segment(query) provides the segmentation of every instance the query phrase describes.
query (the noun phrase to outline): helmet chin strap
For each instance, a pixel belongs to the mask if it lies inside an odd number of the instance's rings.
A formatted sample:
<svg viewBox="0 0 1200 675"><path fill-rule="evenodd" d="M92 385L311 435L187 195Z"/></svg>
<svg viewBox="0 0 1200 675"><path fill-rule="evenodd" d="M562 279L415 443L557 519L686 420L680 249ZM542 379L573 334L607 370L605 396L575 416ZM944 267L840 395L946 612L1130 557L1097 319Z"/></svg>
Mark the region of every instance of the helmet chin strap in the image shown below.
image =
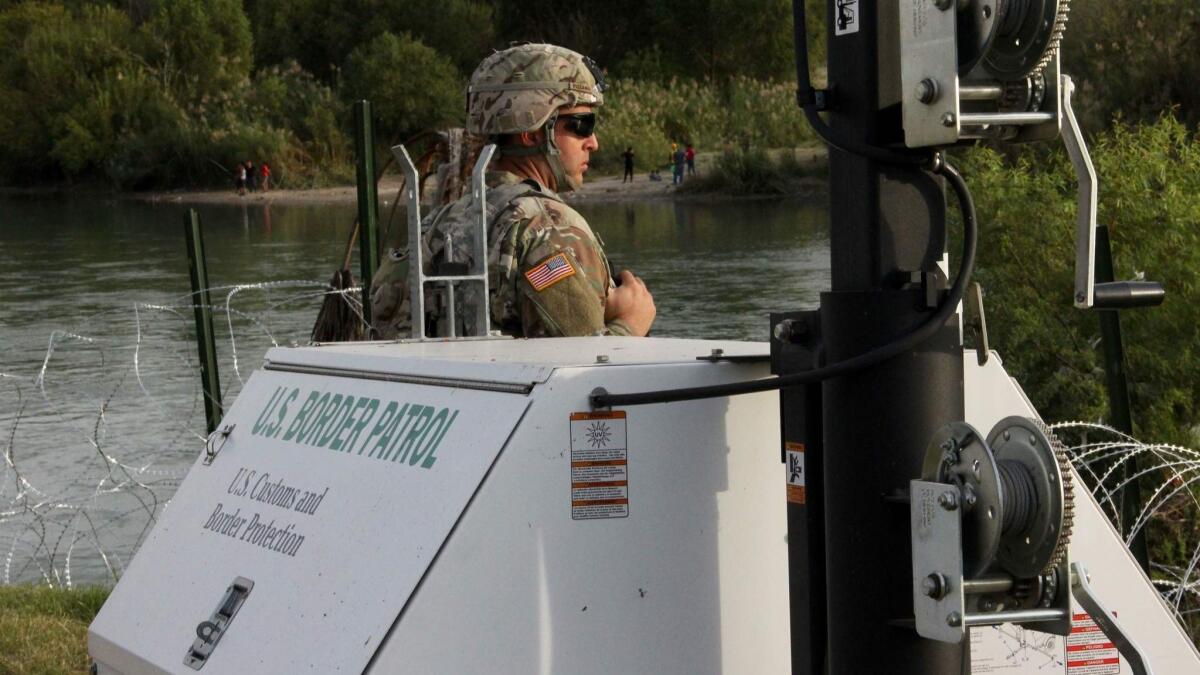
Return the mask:
<svg viewBox="0 0 1200 675"><path fill-rule="evenodd" d="M540 145L529 147L510 146L502 149L503 154L510 156L530 156L539 154L543 155L550 169L555 182L555 191L561 193L579 189L581 185L572 177L567 175L560 158L560 152L555 141L555 127L558 115L556 110L547 120L543 126L543 140Z"/></svg>
<svg viewBox="0 0 1200 675"><path fill-rule="evenodd" d="M560 153L555 140L555 125L558 115L556 111L547 121L544 127L545 134L541 148L555 180L557 192L567 192L579 189L580 185L575 179L567 175L560 159Z"/></svg>

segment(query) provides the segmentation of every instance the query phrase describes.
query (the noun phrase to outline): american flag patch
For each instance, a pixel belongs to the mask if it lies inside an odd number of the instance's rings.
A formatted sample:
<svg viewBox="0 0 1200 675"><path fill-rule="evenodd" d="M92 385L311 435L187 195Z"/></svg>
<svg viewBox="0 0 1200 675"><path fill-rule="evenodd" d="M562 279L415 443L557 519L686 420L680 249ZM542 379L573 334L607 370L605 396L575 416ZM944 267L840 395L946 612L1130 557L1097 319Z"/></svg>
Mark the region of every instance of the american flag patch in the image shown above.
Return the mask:
<svg viewBox="0 0 1200 675"><path fill-rule="evenodd" d="M557 253L524 273L525 276L535 291L539 292L575 274L576 270L567 257L565 253Z"/></svg>

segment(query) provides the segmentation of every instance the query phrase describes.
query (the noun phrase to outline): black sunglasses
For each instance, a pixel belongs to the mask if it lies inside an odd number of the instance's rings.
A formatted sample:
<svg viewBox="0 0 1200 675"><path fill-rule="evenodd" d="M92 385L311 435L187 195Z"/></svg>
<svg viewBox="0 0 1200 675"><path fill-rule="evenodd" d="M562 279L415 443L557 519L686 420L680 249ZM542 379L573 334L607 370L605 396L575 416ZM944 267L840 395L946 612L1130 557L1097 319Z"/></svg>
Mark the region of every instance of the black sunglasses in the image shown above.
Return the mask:
<svg viewBox="0 0 1200 675"><path fill-rule="evenodd" d="M559 115L558 119L563 120L565 130L581 138L587 138L593 135L597 122L597 116L595 112L588 112L584 113L576 113Z"/></svg>

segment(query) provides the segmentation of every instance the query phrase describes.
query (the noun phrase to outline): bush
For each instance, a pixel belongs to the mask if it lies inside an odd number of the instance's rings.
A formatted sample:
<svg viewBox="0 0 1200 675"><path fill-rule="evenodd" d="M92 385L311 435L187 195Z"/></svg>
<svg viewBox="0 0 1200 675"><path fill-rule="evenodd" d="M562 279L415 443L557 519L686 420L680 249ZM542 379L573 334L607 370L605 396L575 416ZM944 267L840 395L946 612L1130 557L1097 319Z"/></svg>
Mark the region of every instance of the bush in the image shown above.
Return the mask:
<svg viewBox="0 0 1200 675"><path fill-rule="evenodd" d="M824 172L825 163L807 165L798 160L794 152L788 150L770 153L759 148L744 150L727 151L722 153L713 165L698 176L689 176L681 187L682 191L692 193L717 193L747 196L784 196L795 195L804 189L804 179Z"/></svg>
<svg viewBox="0 0 1200 675"><path fill-rule="evenodd" d="M1165 0L1111 1L1072 3L1069 27L1063 45L1063 69L1079 80L1080 88L1074 102L1087 128L1098 129L1108 126L1116 114L1131 122L1153 121L1165 110L1172 109L1186 122L1193 125L1200 121L1200 88L1195 87L1200 75L1200 8L1194 0Z"/></svg>
<svg viewBox="0 0 1200 675"><path fill-rule="evenodd" d="M364 98L371 100L377 133L381 140L399 142L419 132L462 123L465 85L452 63L447 58L408 35L384 33L351 52L346 64L342 86L343 99L350 101Z"/></svg>
<svg viewBox="0 0 1200 675"><path fill-rule="evenodd" d="M1065 152L1026 147L1008 159L991 150L977 149L967 154L963 166L981 217L978 277L988 294L988 323L992 343L1000 349L1010 372L1022 382L1037 407L1048 420L1107 418L1107 410L1097 316L1072 307L1076 182ZM1100 182L1099 221L1109 226L1117 279L1133 279L1142 273L1167 287L1167 300L1162 307L1121 312L1136 436L1161 442L1195 445L1200 415L1200 346L1195 337L1200 317L1200 150L1192 133L1172 116L1147 125L1116 124L1113 130L1099 134L1091 151Z"/></svg>

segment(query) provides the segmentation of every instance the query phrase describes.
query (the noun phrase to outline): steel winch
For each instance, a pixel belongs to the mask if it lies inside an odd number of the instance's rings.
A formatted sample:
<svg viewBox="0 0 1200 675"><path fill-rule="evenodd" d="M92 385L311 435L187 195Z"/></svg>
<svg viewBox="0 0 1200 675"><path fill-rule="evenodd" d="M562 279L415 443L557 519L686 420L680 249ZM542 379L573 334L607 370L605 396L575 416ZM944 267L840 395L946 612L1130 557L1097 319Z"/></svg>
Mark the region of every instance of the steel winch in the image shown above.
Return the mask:
<svg viewBox="0 0 1200 675"><path fill-rule="evenodd" d="M1072 630L1072 598L1083 607L1138 673L1150 672L1142 655L1109 612L1103 608L1089 588L1086 569L1068 559L1074 509L1073 481L1066 449L1050 429L1037 420L1016 416L1000 420L985 437L966 422L954 422L939 429L927 447L921 478L910 481L913 601L916 631L924 637L945 642L961 642L970 627L1014 623L1033 630L1066 636Z"/></svg>

